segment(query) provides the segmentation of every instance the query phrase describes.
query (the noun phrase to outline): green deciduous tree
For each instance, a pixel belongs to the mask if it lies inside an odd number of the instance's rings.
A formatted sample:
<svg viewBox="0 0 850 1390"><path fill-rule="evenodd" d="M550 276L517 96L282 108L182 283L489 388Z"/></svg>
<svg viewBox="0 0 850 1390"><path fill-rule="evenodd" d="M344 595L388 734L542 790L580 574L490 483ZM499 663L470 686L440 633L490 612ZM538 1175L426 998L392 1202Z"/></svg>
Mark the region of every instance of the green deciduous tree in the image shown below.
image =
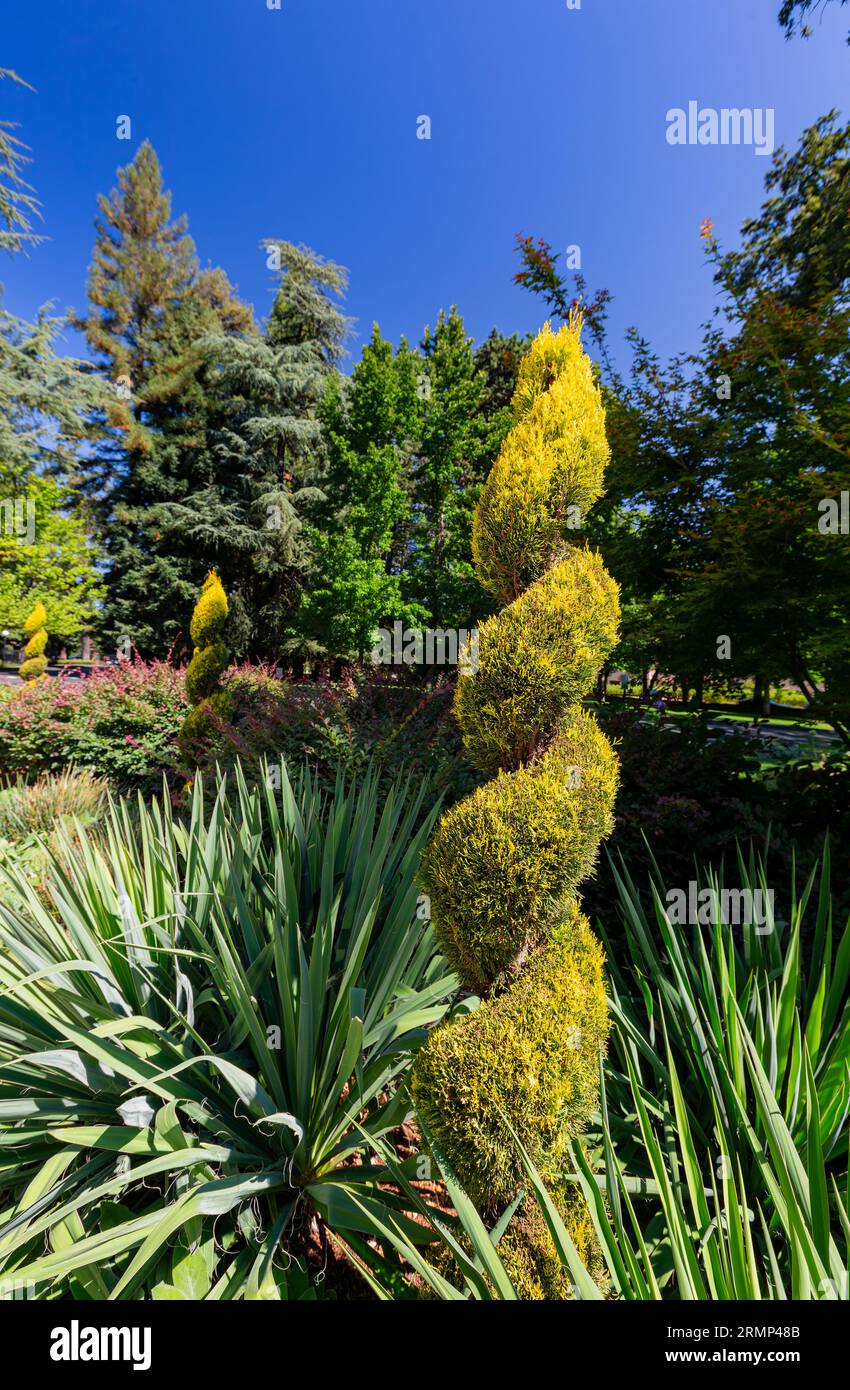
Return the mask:
<svg viewBox="0 0 850 1390"><path fill-rule="evenodd" d="M605 396L613 457L607 494L586 517L587 533L601 546L612 572L624 588L623 661L640 654L643 671L653 664L699 695L706 680L753 677L763 693L773 680L790 679L846 735L850 685L847 614L850 609L850 537L822 526L824 506L837 507L850 482L850 127L840 127L833 112L805 131L795 152L776 151L760 212L744 224L738 249L722 254L710 218L700 228L722 299L698 352L663 363L637 331L629 332L633 363L627 380L610 375ZM545 294L566 300L567 290L547 260L529 271L528 286Z"/></svg>
<svg viewBox="0 0 850 1390"><path fill-rule="evenodd" d="M36 597L43 602L47 611L47 628L52 638L69 643L91 625L103 593L103 581L97 567L97 552L90 541L83 519L73 511L73 494L54 479L33 475L28 481L21 510L21 498L16 499L16 512L6 503L3 514L6 522L11 515L27 524L14 528L5 523L0 529L0 626L18 635Z"/></svg>
<svg viewBox="0 0 850 1390"><path fill-rule="evenodd" d="M726 504L722 528L714 527L710 568L699 580L703 589L710 580L728 596L737 581L735 621L748 631L754 651L767 645L771 669L791 678L846 734L850 712L850 663L835 660L850 634L850 536L822 529L822 502L838 502L850 485L850 157L850 125L840 125L834 112L805 130L796 151L778 150L766 179L767 198L758 216L744 224L740 248L722 255L713 234L705 238L718 285L724 292L724 320L707 334L704 352L710 378L729 381L729 399L716 406Z"/></svg>
<svg viewBox="0 0 850 1390"><path fill-rule="evenodd" d="M423 606L436 627L467 627L474 616L487 608L487 600L477 580L471 558L471 519L491 458L487 453L488 435L480 414L487 384L483 372L476 366L472 342L455 307L447 314L441 311L434 331L426 329L421 346L423 366L420 438L412 473L413 532L411 558L405 573L405 596Z"/></svg>
<svg viewBox="0 0 850 1390"><path fill-rule="evenodd" d="M321 499L313 509L310 536L312 559L310 578L302 594L296 626L306 654L365 658L376 629L397 619L410 624L425 615L415 606L405 602L400 586L410 527L408 487L410 459L422 414L417 389L421 365L404 340L395 354L376 324L350 379L335 373L328 380L320 413L327 458Z"/></svg>

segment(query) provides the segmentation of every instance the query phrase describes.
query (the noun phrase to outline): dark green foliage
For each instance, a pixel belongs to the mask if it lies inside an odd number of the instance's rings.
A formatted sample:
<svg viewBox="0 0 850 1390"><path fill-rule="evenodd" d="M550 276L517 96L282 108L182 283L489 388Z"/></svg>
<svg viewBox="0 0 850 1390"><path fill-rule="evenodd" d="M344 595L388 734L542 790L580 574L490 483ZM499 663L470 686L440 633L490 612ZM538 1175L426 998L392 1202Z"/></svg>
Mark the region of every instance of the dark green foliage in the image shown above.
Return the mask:
<svg viewBox="0 0 850 1390"><path fill-rule="evenodd" d="M822 504L848 490L850 352L850 226L846 214L850 192L850 128L832 112L804 131L796 150L777 149L767 176L764 206L743 227L739 248L723 252L709 219L699 232L720 294L718 313L706 329L700 351L664 363L637 330L628 335L633 357L627 380L611 369L603 339L597 344L604 371L608 431L612 452L606 492L587 517L585 532L623 588L624 639L614 663L630 666L633 678L666 671L699 703L706 681L754 677L758 687L791 679L846 740L850 737L848 639L850 537L821 530ZM569 292L546 244L521 240L522 281L562 312L568 312ZM789 5L788 19L803 14Z"/></svg>
<svg viewBox="0 0 850 1390"><path fill-rule="evenodd" d="M209 333L195 345L203 361L202 380L209 408L202 464L194 470L191 491L169 511L166 536L213 560L227 586L231 605L227 639L237 655L276 660L290 647L294 614L311 559L305 526L308 508L321 501L324 456L317 413L330 369L340 355L347 322L328 296L345 290L345 271L307 250L280 241L263 243L279 260L278 288L265 336Z"/></svg>
<svg viewBox="0 0 850 1390"><path fill-rule="evenodd" d="M186 537L165 528L172 507L186 497L204 439L205 403L197 381L198 360L192 346L202 332L251 332L251 312L237 301L222 271L200 272L185 218L171 219L171 198L164 188L158 159L149 142L143 142L131 164L118 172L118 186L109 197L99 197L100 218L88 286L90 312L73 320L86 335L111 390L112 400L91 422L98 448L84 467L83 486L95 500L109 567L109 597L101 622L102 641L110 648L129 640L142 654L164 656L181 632L180 614L186 610L208 566Z"/></svg>
<svg viewBox="0 0 850 1390"><path fill-rule="evenodd" d="M323 459L316 413L327 374L338 360L348 323L329 296L344 292L345 271L304 248L272 241L262 243L279 281L266 335L259 337L250 310L240 302L221 269L199 271L184 219L173 222L155 153L144 143L130 167L119 172L119 189L101 203L102 216L89 285L92 313L80 322L118 392L101 422L101 444L86 485L98 494L109 567L109 599L101 625L107 645L127 637L142 654L163 655L187 634L181 620L207 568L219 568L232 597L229 641L244 656L282 652L308 558L302 530L304 509L317 493Z"/></svg>

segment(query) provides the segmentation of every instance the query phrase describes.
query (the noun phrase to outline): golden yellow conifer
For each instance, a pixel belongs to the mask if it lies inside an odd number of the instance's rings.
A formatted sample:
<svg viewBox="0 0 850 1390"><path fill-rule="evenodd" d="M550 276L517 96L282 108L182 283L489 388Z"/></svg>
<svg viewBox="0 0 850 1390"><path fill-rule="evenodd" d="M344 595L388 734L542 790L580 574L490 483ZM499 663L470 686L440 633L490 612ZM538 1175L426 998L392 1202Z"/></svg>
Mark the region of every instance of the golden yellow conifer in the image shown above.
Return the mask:
<svg viewBox="0 0 850 1390"><path fill-rule="evenodd" d="M212 726L212 715L227 716L229 701L219 682L229 663L228 650L221 637L229 609L227 597L218 575L211 571L205 581L190 624L190 632L194 645L194 654L186 670L185 685L187 698L193 707L185 718L179 734L179 745L187 764L196 763L199 743Z"/></svg>
<svg viewBox="0 0 850 1390"><path fill-rule="evenodd" d="M35 681L45 674L48 662L44 654L48 639L46 628L47 614L42 602L38 601L25 621L24 631L29 640L25 646L24 659L19 671L22 681Z"/></svg>
<svg viewBox="0 0 850 1390"><path fill-rule="evenodd" d="M568 542L588 507L601 495L608 452L601 396L582 344L580 315L559 331L544 327L521 365L513 406L515 421L479 499L473 523L473 548L479 580L506 605L481 628L477 671L461 676L454 707L470 755L495 778L443 815L422 862L436 938L465 985L483 998L477 1010L439 1025L416 1057L411 1085L418 1112L460 1181L483 1209L494 1213L509 1203L523 1176L511 1128L556 1191L572 1139L582 1133L597 1104L599 1054L608 1037L602 951L576 901L577 886L593 869L600 841L612 829L618 762L603 732L579 703L617 640L619 592L596 553ZM563 1277L545 1231L527 1212L515 1220L506 1239L512 1273L525 1297L563 1297ZM560 1207L582 1250L588 1249L589 1213L564 1189Z"/></svg>

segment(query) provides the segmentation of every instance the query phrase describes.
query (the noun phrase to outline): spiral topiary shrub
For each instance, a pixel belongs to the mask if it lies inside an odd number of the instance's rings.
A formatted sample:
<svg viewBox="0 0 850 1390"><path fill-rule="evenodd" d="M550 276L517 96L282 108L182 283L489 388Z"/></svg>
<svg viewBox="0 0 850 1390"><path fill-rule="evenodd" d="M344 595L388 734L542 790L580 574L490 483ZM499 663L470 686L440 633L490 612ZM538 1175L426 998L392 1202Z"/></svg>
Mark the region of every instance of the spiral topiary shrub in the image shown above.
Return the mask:
<svg viewBox="0 0 850 1390"><path fill-rule="evenodd" d="M473 548L479 580L506 605L480 631L478 670L460 678L454 709L470 754L494 778L444 815L423 857L423 878L439 943L466 987L482 996L480 1007L434 1029L415 1061L411 1085L418 1112L449 1165L477 1203L494 1214L509 1202L523 1178L512 1129L556 1192L577 1245L589 1250L592 1232L586 1205L560 1179L572 1139L581 1135L598 1103L598 1058L608 1036L602 951L575 899L578 886L593 870L601 839L612 831L618 768L612 747L580 702L618 637L619 593L597 554L567 542L585 510L601 495L608 452L600 393L582 343L579 315L554 334L547 323L522 363L513 404L515 423L481 494L473 524ZM519 1214L504 1237L514 1273L528 1297L563 1297L563 1277L545 1229Z"/></svg>
<svg viewBox="0 0 850 1390"><path fill-rule="evenodd" d="M190 635L194 644L194 654L186 670L185 683L186 696L192 706L181 727L178 740L182 756L189 765L197 766L199 749L214 725L214 716L228 717L230 701L221 686L221 678L229 664L228 650L221 637L229 609L228 600L218 575L211 571L205 581L190 624Z"/></svg>
<svg viewBox="0 0 850 1390"><path fill-rule="evenodd" d="M19 670L20 678L25 681L33 681L44 675L48 663L44 654L47 645L48 635L45 627L47 616L43 603L38 601L26 620L24 626L24 631L29 640L25 646L24 659Z"/></svg>

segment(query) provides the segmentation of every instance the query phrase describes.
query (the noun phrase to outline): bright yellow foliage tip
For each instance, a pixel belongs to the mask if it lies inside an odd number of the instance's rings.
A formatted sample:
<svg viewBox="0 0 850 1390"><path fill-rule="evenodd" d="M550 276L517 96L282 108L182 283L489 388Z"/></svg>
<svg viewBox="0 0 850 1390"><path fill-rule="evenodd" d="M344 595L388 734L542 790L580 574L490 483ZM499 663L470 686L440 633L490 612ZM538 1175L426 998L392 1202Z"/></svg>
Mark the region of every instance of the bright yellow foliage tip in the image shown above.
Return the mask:
<svg viewBox="0 0 850 1390"><path fill-rule="evenodd" d="M503 602L509 603L544 573L562 548L570 530L580 529L582 515L602 495L604 470L610 456L599 389L590 362L581 346L578 320L554 334L547 322L521 365L513 406L516 421L486 482L473 520L472 547L479 581Z"/></svg>
<svg viewBox="0 0 850 1390"><path fill-rule="evenodd" d="M228 600L218 575L214 572L210 571L202 587L201 596L195 608L190 626L190 635L196 648L202 648L215 641L222 628L229 611Z"/></svg>
<svg viewBox="0 0 850 1390"><path fill-rule="evenodd" d="M19 670L20 677L25 681L35 681L45 674L48 662L44 654L47 645L48 637L45 627L47 619L46 610L42 602L38 601L24 623L24 631L29 640L25 647L25 658Z"/></svg>
<svg viewBox="0 0 850 1390"><path fill-rule="evenodd" d="M473 522L473 548L478 577L506 606L481 629L478 670L460 678L454 709L471 756L495 778L443 815L422 862L437 940L467 988L484 997L477 1012L436 1028L416 1059L411 1083L418 1112L473 1199L494 1214L509 1202L523 1175L506 1119L556 1191L570 1140L581 1134L597 1105L598 1057L608 1035L601 950L575 901L578 885L593 869L601 839L611 832L618 764L610 743L580 703L618 637L619 591L596 553L570 543L588 508L601 495L608 450L600 391L581 341L578 315L556 333L546 324L521 365L513 406L516 421L482 491ZM526 1297L563 1297L563 1278L538 1222L522 1212L508 1230L511 1264ZM565 1192L561 1205L568 1225L587 1248L587 1211Z"/></svg>

